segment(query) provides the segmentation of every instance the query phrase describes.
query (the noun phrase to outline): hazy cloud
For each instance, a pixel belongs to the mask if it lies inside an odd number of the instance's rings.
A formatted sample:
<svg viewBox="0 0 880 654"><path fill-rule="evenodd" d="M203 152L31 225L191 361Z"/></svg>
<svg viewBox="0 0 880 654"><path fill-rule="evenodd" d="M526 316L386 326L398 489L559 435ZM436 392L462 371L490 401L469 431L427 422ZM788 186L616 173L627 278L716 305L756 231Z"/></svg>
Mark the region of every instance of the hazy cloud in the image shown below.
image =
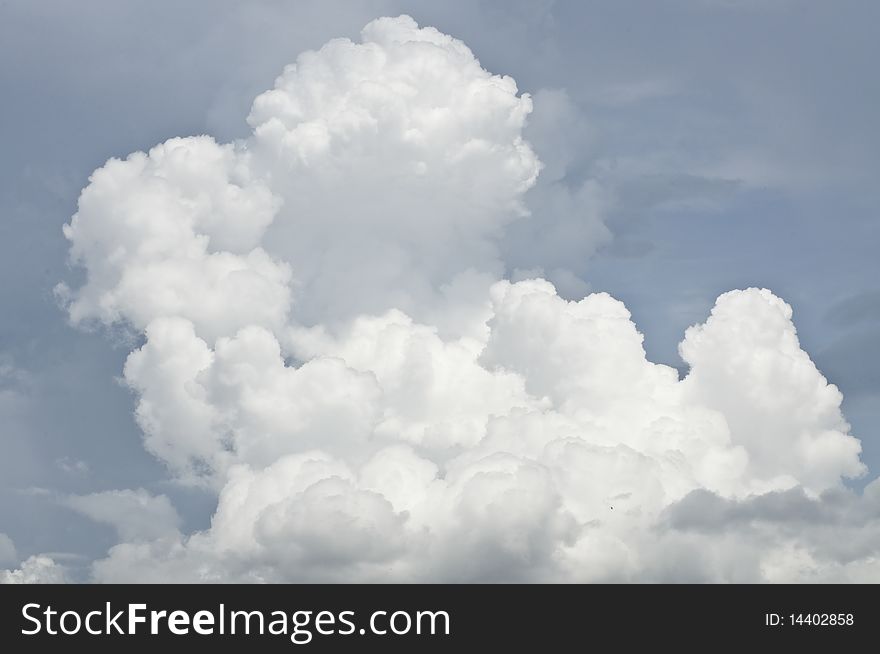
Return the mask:
<svg viewBox="0 0 880 654"><path fill-rule="evenodd" d="M4 533L0 533L0 564L6 564L14 562L18 559L17 554L13 541Z"/></svg>
<svg viewBox="0 0 880 654"><path fill-rule="evenodd" d="M166 496L153 496L143 489L131 490L109 491L79 496L71 496L64 501L67 506L98 522L105 523L115 528L120 539L127 541L149 540L176 535L180 524L180 519L176 511Z"/></svg>

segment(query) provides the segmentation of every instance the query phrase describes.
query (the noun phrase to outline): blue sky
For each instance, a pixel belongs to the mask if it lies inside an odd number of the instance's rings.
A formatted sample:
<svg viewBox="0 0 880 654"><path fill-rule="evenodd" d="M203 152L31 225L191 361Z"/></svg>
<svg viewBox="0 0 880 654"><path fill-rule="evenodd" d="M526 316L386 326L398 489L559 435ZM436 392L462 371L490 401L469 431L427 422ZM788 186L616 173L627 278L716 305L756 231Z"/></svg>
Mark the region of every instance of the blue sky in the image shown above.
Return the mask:
<svg viewBox="0 0 880 654"><path fill-rule="evenodd" d="M117 381L132 341L128 335L72 329L51 291L60 280L75 283L83 273L69 267L61 225L68 221L90 173L108 158L143 149L174 135L209 133L222 140L244 136L250 103L298 53L337 36L354 36L372 17L404 13L465 41L488 70L513 76L522 92L564 92L568 112L560 118L576 126L572 143L545 141L541 157L566 159L563 184L573 189L594 179L608 197L604 218L612 237L594 252L516 249L517 266L552 268L562 260L589 289L607 291L625 302L644 335L648 358L684 369L676 349L686 327L704 320L717 295L732 288L768 287L792 305L801 343L823 373L844 392L844 412L861 444L871 480L880 468L880 259L876 252L880 237L880 129L880 79L877 75L879 6L873 2L672 0L668 2L265 2L115 3L4 2L0 7L0 143L0 264L4 281L0 291L0 530L12 538L21 557L37 552L62 552L88 562L113 543L113 533L60 505L57 498L114 488L142 487L171 496L189 529L206 526L215 501L208 494L170 483L164 467L145 451L132 416L133 395Z"/></svg>

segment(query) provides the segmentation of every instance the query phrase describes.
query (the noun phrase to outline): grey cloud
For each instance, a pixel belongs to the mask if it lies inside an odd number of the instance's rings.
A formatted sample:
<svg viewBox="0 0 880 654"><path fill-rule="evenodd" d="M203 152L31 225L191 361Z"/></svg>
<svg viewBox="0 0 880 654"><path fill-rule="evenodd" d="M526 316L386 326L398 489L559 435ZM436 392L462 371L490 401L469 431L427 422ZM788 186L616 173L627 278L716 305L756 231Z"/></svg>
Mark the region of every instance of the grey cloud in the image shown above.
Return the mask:
<svg viewBox="0 0 880 654"><path fill-rule="evenodd" d="M868 327L858 326L850 329L817 355L825 364L825 372L831 380L845 382L848 391L854 394L868 394L880 391L880 366L866 353L876 350L880 344L880 324Z"/></svg>
<svg viewBox="0 0 880 654"><path fill-rule="evenodd" d="M110 491L69 497L62 502L67 506L97 522L105 523L115 528L120 539L129 542L158 539L177 535L181 521L169 498L163 495L154 496L143 489L132 490Z"/></svg>
<svg viewBox="0 0 880 654"><path fill-rule="evenodd" d="M14 563L17 559L17 552L13 542L6 534L0 532L0 565L5 564Z"/></svg>
<svg viewBox="0 0 880 654"><path fill-rule="evenodd" d="M880 555L880 482L874 480L860 494L843 488L826 491L817 497L808 496L801 487L739 499L723 498L705 490L695 490L666 510L660 531L665 534L698 535L698 541L708 545L709 539L738 541L743 549L768 547L787 541L799 550L808 553L816 580L828 580L819 569L823 566L842 567L839 573L851 581L868 581L876 578L866 569L864 579L859 578L859 561L870 560ZM853 569L850 573L843 572L847 565Z"/></svg>
<svg viewBox="0 0 880 654"><path fill-rule="evenodd" d="M789 490L773 492L740 500L725 498L704 489L696 489L665 511L669 527L680 530L693 530L710 532L740 529L753 523L780 523L797 527L818 524L835 524L843 518L838 512L840 503L832 501L832 495L823 500L811 500L801 487Z"/></svg>

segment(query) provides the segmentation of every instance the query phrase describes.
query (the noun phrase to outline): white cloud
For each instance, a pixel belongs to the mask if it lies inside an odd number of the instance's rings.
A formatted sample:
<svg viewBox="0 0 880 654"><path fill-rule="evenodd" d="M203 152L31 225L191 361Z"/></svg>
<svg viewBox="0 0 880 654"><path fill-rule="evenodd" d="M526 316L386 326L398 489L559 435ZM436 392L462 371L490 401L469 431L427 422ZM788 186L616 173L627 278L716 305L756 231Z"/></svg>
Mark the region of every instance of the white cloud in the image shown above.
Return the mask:
<svg viewBox="0 0 880 654"><path fill-rule="evenodd" d="M683 381L673 369L646 361L639 334L622 304L602 293L571 303L560 298L546 281L495 284L485 338L447 341L397 312L356 321L337 334L297 333L303 366L285 366L278 344L266 330L250 328L219 342L210 363L185 386L213 410L203 432L227 435L211 457L211 478L220 489L219 504L210 529L163 544L121 544L95 569L99 580L136 579L139 574L207 580L533 580L674 578L663 568L676 565L687 578L755 580L777 574L772 557L789 541L818 557L822 541L793 538L777 519L744 552L755 559L746 566L736 556L734 533L693 536L689 527L666 518L696 490L733 504L801 488L812 496L839 491L841 478L861 473L857 447L839 413L840 394L823 379L796 343L788 306L767 292L754 289L722 295L708 322L689 331L681 348L692 369ZM877 549L867 545L854 563L870 568ZM699 546L720 558L689 559L687 552ZM187 329L189 341L208 347ZM825 522L838 519L832 504Z"/></svg>
<svg viewBox="0 0 880 654"><path fill-rule="evenodd" d="M789 306L765 289L722 294L706 323L689 329L681 345L689 376L647 360L639 332L623 304L602 292L569 302L545 279L501 280L503 270L533 263L508 259L536 233L549 250L575 240L564 266L545 274L568 285L562 294L581 296L571 269L605 237L599 189L588 182L572 190L563 181L571 153L548 158L547 181L534 184L540 165L524 135L531 102L510 79L485 72L463 43L404 17L371 22L357 44L343 38L300 56L254 104L249 120L254 135L229 146L207 138L178 139L97 170L66 233L89 278L81 289L67 291L72 321L124 322L146 336L127 360L123 378L137 396L136 416L148 448L180 480L215 488L219 502L209 529L184 535L169 500L139 491L117 491L68 500L75 509L119 529L121 541L93 570L97 580L347 580L532 581L654 579L746 580L830 577L875 571L878 548L869 544L845 557L812 532L799 536L775 513L757 535L694 528L680 516L696 499L713 497L725 507L748 506L795 491L822 507L830 525L847 506L872 506L873 491L834 505L843 479L864 473L857 442L840 412L841 395L817 370L797 340ZM577 126L565 95L544 93L549 112L534 127L539 141L560 142L549 117ZM795 550L805 565L786 568L779 561ZM547 212L526 211L536 195ZM519 229L518 238L505 242L505 229Z"/></svg>
<svg viewBox="0 0 880 654"><path fill-rule="evenodd" d="M694 401L723 413L730 429L733 442L748 448L751 466L766 480L786 475L809 490L817 491L832 486L840 476L857 477L866 471L858 458L861 446L858 440L847 434L849 427L839 410L843 395L820 374L809 357L800 347L791 316L791 308L767 290L748 293L731 292L721 296L705 325L691 327L680 347L681 356L691 367L691 372L683 383L686 395Z"/></svg>
<svg viewBox="0 0 880 654"><path fill-rule="evenodd" d="M279 327L287 314L289 269L273 260L257 244L279 203L263 182L253 180L233 145L217 145L210 137L174 138L145 153L134 153L125 160L112 159L94 173L79 199L79 210L64 231L71 244L72 261L85 265L89 281L74 293L60 285L58 292L68 301L71 320L76 324L94 318L108 324L124 320L140 331L156 318L184 314L210 338L249 323Z"/></svg>
<svg viewBox="0 0 880 654"><path fill-rule="evenodd" d="M34 555L25 560L18 569L10 570L0 570L0 584L38 584L65 583L67 579L63 567L46 555Z"/></svg>
<svg viewBox="0 0 880 654"><path fill-rule="evenodd" d="M276 81L275 88L256 97L248 120L254 133L242 143L219 145L207 136L170 140L146 153L134 153L123 161L113 159L95 173L79 199L79 210L65 230L73 260L86 266L89 282L75 291L60 286L59 293L69 302L72 321L127 322L140 331L156 318L178 316L192 321L198 334L210 340L254 323L276 331L284 324L292 298L297 320L308 324L393 307L442 320L444 289L481 282L467 271L497 274L503 268L495 245L503 226L524 214L522 195L534 183L540 164L521 133L533 103L527 94L519 95L514 80L485 72L464 43L403 18L376 20L364 29L361 44L337 38L316 52L304 52Z"/></svg>

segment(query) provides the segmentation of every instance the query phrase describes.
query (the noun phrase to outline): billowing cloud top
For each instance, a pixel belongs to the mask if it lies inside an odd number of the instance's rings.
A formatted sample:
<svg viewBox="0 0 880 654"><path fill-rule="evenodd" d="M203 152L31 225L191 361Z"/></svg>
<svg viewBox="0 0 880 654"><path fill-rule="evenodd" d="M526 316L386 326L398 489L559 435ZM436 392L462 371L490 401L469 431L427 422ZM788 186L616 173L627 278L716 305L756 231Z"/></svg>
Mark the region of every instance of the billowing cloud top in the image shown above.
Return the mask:
<svg viewBox="0 0 880 654"><path fill-rule="evenodd" d="M463 43L406 18L377 20L364 28L362 44L343 39L331 41L318 51L305 53L278 78L274 89L256 97L249 119L254 134L242 143L219 145L209 137L177 138L121 161L113 159L95 173L80 199L79 210L65 231L72 244L72 256L88 270L88 283L72 295L72 320L126 321L140 330L160 316L182 316L193 322L198 333L211 340L252 323L278 331L285 323L292 299L297 320L310 324L395 307L421 316L436 313L442 299L473 282L455 282L470 270L500 272L496 242L502 227L523 212L522 194L536 181L539 162L521 133L532 103L527 95L518 96L515 81L487 73Z"/></svg>
<svg viewBox="0 0 880 654"><path fill-rule="evenodd" d="M219 502L209 530L185 535L168 500L131 490L70 499L70 507L117 527L121 541L93 570L96 580L645 580L794 580L878 575L877 550L867 538L842 555L819 526L792 530L789 516L766 511L775 500L863 534L880 534L877 484L860 497L843 488L842 479L863 474L859 447L840 411L841 398L799 346L789 306L765 289L722 294L706 323L689 329L679 348L690 374L647 361L641 337L623 304L602 292L568 302L543 278L506 281L500 244L508 225L543 220L525 201L542 165L522 134L533 103L511 79L486 72L464 43L404 17L379 19L364 27L360 44L341 38L300 56L252 106L249 139L223 145L206 136L173 139L95 171L65 232L88 279L78 289L60 288L74 323L122 324L146 337L125 363L124 379L137 396L136 414L148 448L179 481L215 488ZM715 509L731 520L712 522Z"/></svg>

